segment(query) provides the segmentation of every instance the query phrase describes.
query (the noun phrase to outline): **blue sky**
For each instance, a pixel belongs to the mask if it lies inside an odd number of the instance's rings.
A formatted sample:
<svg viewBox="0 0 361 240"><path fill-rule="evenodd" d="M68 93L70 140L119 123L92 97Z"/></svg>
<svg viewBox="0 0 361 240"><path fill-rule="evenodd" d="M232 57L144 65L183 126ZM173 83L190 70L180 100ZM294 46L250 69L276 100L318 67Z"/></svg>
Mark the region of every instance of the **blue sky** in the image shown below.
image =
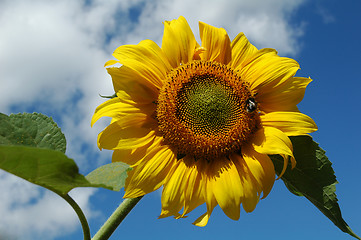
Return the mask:
<svg viewBox="0 0 361 240"><path fill-rule="evenodd" d="M358 152L361 129L358 125L361 119L359 70L361 66L360 52L361 32L361 5L359 1L311 0L272 0L214 1L173 0L169 1L30 1L0 1L0 111L9 114L13 112L41 112L53 117L63 130L68 140L67 154L77 161L82 173L86 174L95 168L110 161L110 152L97 150L96 135L109 123L106 118L90 129L90 118L97 105L104 101L97 94L109 95L113 93L110 79L103 67L105 61L112 59L112 52L121 44L136 44L143 39L151 39L160 44L163 30L162 21L174 19L181 15L186 17L194 32L198 36L198 21L225 28L232 39L241 31L259 48L268 47L277 49L280 55L294 58L301 64L301 70L295 75L313 78L299 109L315 120L319 128L312 136L326 151L338 178L337 194L344 219L357 234L361 235L360 176L361 162ZM157 191L144 197L111 238L154 239L217 239L221 238L250 239L354 239L342 232L310 203L304 198L291 195L279 179L268 197L260 202L253 213L242 212L239 221L229 220L217 206L206 228L195 227L191 224L204 210L204 206L192 212L187 219L177 220L170 218L158 220L161 192ZM10 239L75 239L82 239L81 228L75 215L59 197L0 171L0 234L8 234ZM100 189L78 189L71 193L85 210L93 234L120 203L123 193Z"/></svg>

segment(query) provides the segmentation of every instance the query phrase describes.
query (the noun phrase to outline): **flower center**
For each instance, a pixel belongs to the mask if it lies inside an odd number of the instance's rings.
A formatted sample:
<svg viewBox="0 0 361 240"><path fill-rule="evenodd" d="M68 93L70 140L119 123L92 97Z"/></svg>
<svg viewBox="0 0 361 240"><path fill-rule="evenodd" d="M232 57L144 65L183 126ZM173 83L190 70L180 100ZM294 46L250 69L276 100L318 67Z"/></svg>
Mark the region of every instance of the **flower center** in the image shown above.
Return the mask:
<svg viewBox="0 0 361 240"><path fill-rule="evenodd" d="M196 159L205 159L208 161L239 151L241 147L258 128L260 123L259 116L256 103L253 95L249 89L248 84L244 81L229 67L223 64L215 62L193 61L172 70L168 75L158 97L157 117L160 131L163 135L166 144L178 152L178 156L190 155Z"/></svg>

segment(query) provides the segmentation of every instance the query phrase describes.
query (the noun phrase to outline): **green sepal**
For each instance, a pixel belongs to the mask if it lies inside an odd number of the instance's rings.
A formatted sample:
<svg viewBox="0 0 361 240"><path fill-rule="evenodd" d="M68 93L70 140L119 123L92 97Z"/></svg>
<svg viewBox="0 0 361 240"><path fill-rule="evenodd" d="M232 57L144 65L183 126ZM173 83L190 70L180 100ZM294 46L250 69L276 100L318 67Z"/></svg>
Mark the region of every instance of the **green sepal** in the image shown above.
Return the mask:
<svg viewBox="0 0 361 240"><path fill-rule="evenodd" d="M111 99L117 97L117 95L115 92L113 95L109 96L104 96L99 94L100 97L105 98Z"/></svg>
<svg viewBox="0 0 361 240"><path fill-rule="evenodd" d="M341 230L358 239L360 239L351 229L342 217L336 194L336 186L337 182L332 165L322 148L308 136L298 136L294 137L290 137L293 145L295 158L297 163L294 169L291 168L290 163L285 172L281 178L284 182L287 188L294 194L298 196L304 196L322 212L327 217ZM274 164L276 172L278 175L282 172L283 166L283 158L277 155L272 155L271 158Z"/></svg>

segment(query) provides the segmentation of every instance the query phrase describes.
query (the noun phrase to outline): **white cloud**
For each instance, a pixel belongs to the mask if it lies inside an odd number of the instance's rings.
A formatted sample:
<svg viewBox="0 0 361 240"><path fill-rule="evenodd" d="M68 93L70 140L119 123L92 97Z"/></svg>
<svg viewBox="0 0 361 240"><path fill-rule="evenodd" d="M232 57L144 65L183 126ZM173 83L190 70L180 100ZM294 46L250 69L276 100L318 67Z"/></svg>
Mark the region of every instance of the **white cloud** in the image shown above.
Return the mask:
<svg viewBox="0 0 361 240"><path fill-rule="evenodd" d="M293 24L290 23L290 16L305 1L301 0L288 1L286 0L242 0L228 0L222 2L215 0L185 0L181 1L177 0L171 0L167 1L147 1L143 12L140 14L138 27L134 28L132 32L122 39L128 43L136 43L145 38L145 36L160 43L163 27L160 22L177 18L181 15L185 16L192 28L196 36L199 36L198 31L198 21L202 21L217 27L222 27L226 29L232 39L240 32L244 32L249 39L257 46L261 48L266 47L276 48L282 54L288 54L295 55L299 49L298 41L303 32L303 23Z"/></svg>
<svg viewBox="0 0 361 240"><path fill-rule="evenodd" d="M245 32L248 38L258 47L274 47L282 54L296 54L299 49L299 39L303 32L302 23L290 23L290 16L303 2L303 0L237 0L231 1L199 0L118 1L112 0L75 1L71 0L55 1L37 0L31 1L0 1L0 108L1 112L9 113L13 109L35 109L49 115L53 115L59 122L67 138L67 154L76 160L83 172L88 172L100 164L110 160L110 153L99 153L96 146L96 134L103 129L108 120L103 120L91 130L90 119L96 107L103 101L97 94L113 94L111 81L103 67L104 63L111 58L112 51L121 44L135 44L146 38L151 39L160 44L163 30L162 22L184 15L198 38L198 20L219 27L224 27L232 39L240 32ZM9 226L13 226L27 234L39 235L46 233L53 236L74 230L73 224L75 217L71 209L63 211L64 201L48 191L44 192L32 185L8 176L0 176L2 191L0 209L0 227L10 230ZM83 205L88 206L90 197L93 191L83 190L82 197ZM94 212L89 210L89 217ZM50 217L48 211L54 213Z"/></svg>
<svg viewBox="0 0 361 240"><path fill-rule="evenodd" d="M65 235L80 227L80 223L73 209L60 197L49 191L45 191L39 187L23 180L15 176L0 171L0 192L3 192L0 196L0 214L3 220L0 223L0 237L4 234L17 239L51 239L56 236ZM91 210L89 204L89 198L97 189L83 188L73 190L70 194L82 209L88 218L95 217L97 213Z"/></svg>

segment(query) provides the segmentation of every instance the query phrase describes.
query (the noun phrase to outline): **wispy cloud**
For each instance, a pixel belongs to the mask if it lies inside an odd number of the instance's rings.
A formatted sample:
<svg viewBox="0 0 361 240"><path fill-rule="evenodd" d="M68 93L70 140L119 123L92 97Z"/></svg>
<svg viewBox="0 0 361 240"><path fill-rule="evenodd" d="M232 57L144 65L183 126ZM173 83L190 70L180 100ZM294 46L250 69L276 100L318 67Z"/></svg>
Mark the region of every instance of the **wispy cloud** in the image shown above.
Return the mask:
<svg viewBox="0 0 361 240"><path fill-rule="evenodd" d="M163 27L160 22L177 18L181 15L186 17L196 36L199 37L198 32L198 21L202 21L215 26L225 28L232 38L236 36L239 32L244 32L250 40L260 48L267 47L275 48L282 54L297 54L299 47L298 42L303 33L303 23L291 24L290 19L291 14L299 7L303 4L303 0L288 1L286 0L274 0L270 1L260 0L253 1L247 0L242 1L232 0L224 1L220 2L215 0L201 0L197 1L187 0L170 0L168 1L146 1L142 10L139 15L137 25L133 28L124 36L118 36L117 41L133 44L147 37L160 43Z"/></svg>
<svg viewBox="0 0 361 240"><path fill-rule="evenodd" d="M120 1L112 0L74 1L70 0L58 1L33 0L35 1L18 0L20 1L1 1L0 6L0 60L1 64L0 77L0 111L7 113L14 111L39 111L52 116L58 121L67 137L67 154L76 160L83 172L87 172L110 159L110 152L99 154L96 144L96 136L104 127L108 120L102 120L91 130L89 121L95 109L103 100L97 94L113 94L110 78L103 68L104 63L111 58L112 51L121 44L135 44L146 38L151 39L160 44L163 30L162 22L184 15L187 19L198 38L198 20L219 27L224 27L233 39L242 30L257 47L274 47L283 55L295 55L299 49L299 40L303 33L302 24L290 23L289 15L302 4L302 0L291 1L285 0L240 0L229 1L201 0L196 2L192 0ZM2 191L0 210L0 227L11 232L20 232L8 227L13 225L25 235L40 235L46 232L50 236L54 237L64 233L64 228L69 232L75 229L70 223L76 221L71 210L64 205L63 201L52 194L3 173L0 178ZM83 190L81 194L84 207L88 205L92 190ZM52 208L52 216L47 212ZM89 209L89 217L94 212ZM36 224L33 217L37 218Z"/></svg>
<svg viewBox="0 0 361 240"><path fill-rule="evenodd" d="M336 19L326 8L319 5L318 5L316 9L316 13L320 15L324 23L327 24L333 23L337 20Z"/></svg>
<svg viewBox="0 0 361 240"><path fill-rule="evenodd" d="M80 224L75 212L65 201L54 193L44 190L37 186L29 183L12 175L6 174L2 171L0 173L0 190L2 193L0 196L0 212L2 219L0 222L0 234L4 233L17 239L51 239L57 236L65 235L72 232L77 228L80 228ZM96 189L87 188L85 189L76 189L70 194L82 208L88 218L96 216L97 212L90 208L89 197L96 192Z"/></svg>

